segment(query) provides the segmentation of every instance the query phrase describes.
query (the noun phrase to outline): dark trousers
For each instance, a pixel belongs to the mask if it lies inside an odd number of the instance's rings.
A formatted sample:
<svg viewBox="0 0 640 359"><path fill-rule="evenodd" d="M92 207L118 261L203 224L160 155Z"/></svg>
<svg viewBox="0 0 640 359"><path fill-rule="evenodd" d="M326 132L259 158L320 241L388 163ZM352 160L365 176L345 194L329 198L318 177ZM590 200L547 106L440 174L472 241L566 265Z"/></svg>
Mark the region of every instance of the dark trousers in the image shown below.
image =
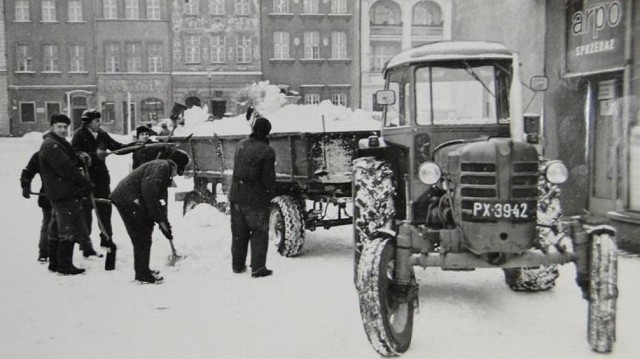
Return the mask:
<svg viewBox="0 0 640 359"><path fill-rule="evenodd" d="M134 252L134 269L137 277L150 275L149 262L150 264L150 253L152 241L152 235L154 224L139 207L115 204L117 209L121 216L126 228L128 235L130 236Z"/></svg>
<svg viewBox="0 0 640 359"><path fill-rule="evenodd" d="M231 248L233 269L242 269L245 265L249 243L251 243L251 262L252 272L257 272L266 266L266 261L268 246L268 235L269 207L265 207L252 205L242 205L235 203L231 203L231 218L232 242Z"/></svg>
<svg viewBox="0 0 640 359"><path fill-rule="evenodd" d="M48 236L51 241L76 241L82 244L89 237L89 233L85 221L83 214L83 200L79 198L69 198L51 202L53 209L52 215L49 224Z"/></svg>
<svg viewBox="0 0 640 359"><path fill-rule="evenodd" d="M96 214L101 220L105 228L105 230L110 237L112 236L112 225L111 221L112 213L112 208L110 204L102 203L96 203L97 211L98 213ZM90 235L92 227L92 214L93 206L88 198L84 206L84 216ZM94 198L99 198L108 199L111 192L109 186L99 186L94 189L93 194ZM101 238L106 239L101 233Z"/></svg>
<svg viewBox="0 0 640 359"><path fill-rule="evenodd" d="M39 243L39 251L40 255L48 256L48 237L49 228L52 217L52 208L42 208L43 219L41 225Z"/></svg>

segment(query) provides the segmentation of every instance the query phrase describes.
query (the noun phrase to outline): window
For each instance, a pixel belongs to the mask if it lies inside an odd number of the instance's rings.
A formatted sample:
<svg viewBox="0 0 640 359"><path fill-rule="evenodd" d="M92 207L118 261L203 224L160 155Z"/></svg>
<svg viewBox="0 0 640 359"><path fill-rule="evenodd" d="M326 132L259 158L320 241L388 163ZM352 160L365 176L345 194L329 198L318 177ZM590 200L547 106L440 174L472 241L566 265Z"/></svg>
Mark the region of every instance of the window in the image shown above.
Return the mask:
<svg viewBox="0 0 640 359"><path fill-rule="evenodd" d="M130 43L126 45L126 58L127 72L142 72L142 62L141 45L138 43Z"/></svg>
<svg viewBox="0 0 640 359"><path fill-rule="evenodd" d="M43 45L43 72L56 72L60 71L59 68L59 64L58 45Z"/></svg>
<svg viewBox="0 0 640 359"><path fill-rule="evenodd" d="M152 121L154 122L158 119L164 118L164 105L162 100L155 98L149 98L141 101L141 117L142 115L141 121L148 122Z"/></svg>
<svg viewBox="0 0 640 359"><path fill-rule="evenodd" d="M345 0L331 0L331 13L334 14L343 14L347 13L347 1Z"/></svg>
<svg viewBox="0 0 640 359"><path fill-rule="evenodd" d="M199 0L184 0L183 9L185 15L197 15L200 13L199 8Z"/></svg>
<svg viewBox="0 0 640 359"><path fill-rule="evenodd" d="M372 72L380 72L388 60L400 51L401 45L398 43L394 44L374 45L372 51L372 55L370 59Z"/></svg>
<svg viewBox="0 0 640 359"><path fill-rule="evenodd" d="M102 102L101 107L101 122L110 123L114 122L115 120L115 103L111 101L104 101L106 102Z"/></svg>
<svg viewBox="0 0 640 359"><path fill-rule="evenodd" d="M235 3L235 9L236 15L249 15L250 13L250 0L236 0Z"/></svg>
<svg viewBox="0 0 640 359"><path fill-rule="evenodd" d="M17 45L17 54L18 70L23 72L28 71L33 71L31 66L32 62L32 58L30 56L30 49L28 45Z"/></svg>
<svg viewBox="0 0 640 359"><path fill-rule="evenodd" d="M304 95L304 104L319 104L320 102L320 95L317 93L309 93Z"/></svg>
<svg viewBox="0 0 640 359"><path fill-rule="evenodd" d="M78 0L70 0L68 3L68 22L82 22L83 20L83 5L82 1Z"/></svg>
<svg viewBox="0 0 640 359"><path fill-rule="evenodd" d="M26 122L35 122L35 103L33 102L21 102L20 105L20 116L21 122L25 123Z"/></svg>
<svg viewBox="0 0 640 359"><path fill-rule="evenodd" d="M274 59L290 59L289 48L289 33L287 32L278 31L274 33Z"/></svg>
<svg viewBox="0 0 640 359"><path fill-rule="evenodd" d="M112 43L110 44L106 44L105 50L106 72L111 73L120 72L120 48L119 44Z"/></svg>
<svg viewBox="0 0 640 359"><path fill-rule="evenodd" d="M332 32L332 59L348 59L347 50L347 37L346 32Z"/></svg>
<svg viewBox="0 0 640 359"><path fill-rule="evenodd" d="M118 17L118 11L117 4L118 0L103 0L103 17L106 19L117 19Z"/></svg>
<svg viewBox="0 0 640 359"><path fill-rule="evenodd" d="M225 40L224 35L216 35L211 38L211 63L225 63L225 52L226 54L225 45Z"/></svg>
<svg viewBox="0 0 640 359"><path fill-rule="evenodd" d="M303 13L310 14L318 14L319 12L319 1L317 0L303 0Z"/></svg>
<svg viewBox="0 0 640 359"><path fill-rule="evenodd" d="M159 20L161 19L161 15L160 0L147 0L146 3L146 18L148 19L155 20Z"/></svg>
<svg viewBox="0 0 640 359"><path fill-rule="evenodd" d="M345 93L333 93L332 96L331 100L333 105L338 106L342 106L346 107L347 105L347 94Z"/></svg>
<svg viewBox="0 0 640 359"><path fill-rule="evenodd" d="M273 12L276 13L289 13L289 0L273 0Z"/></svg>
<svg viewBox="0 0 640 359"><path fill-rule="evenodd" d="M139 4L138 0L125 0L125 18L128 19L139 19Z"/></svg>
<svg viewBox="0 0 640 359"><path fill-rule="evenodd" d="M56 8L55 1L51 0L43 0L42 3L42 22L56 22Z"/></svg>
<svg viewBox="0 0 640 359"><path fill-rule="evenodd" d="M70 72L85 72L85 50L84 46L80 45L73 45L69 47L70 55Z"/></svg>
<svg viewBox="0 0 640 359"><path fill-rule="evenodd" d="M224 15L225 13L225 0L209 0L209 14L212 15Z"/></svg>
<svg viewBox="0 0 640 359"><path fill-rule="evenodd" d="M320 59L319 50L319 43L320 41L319 32L304 32L304 59Z"/></svg>
<svg viewBox="0 0 640 359"><path fill-rule="evenodd" d="M200 55L200 38L196 35L185 35L185 63L189 64L200 63L201 60Z"/></svg>
<svg viewBox="0 0 640 359"><path fill-rule="evenodd" d="M379 1L374 4L370 11L370 15L371 23L375 25L401 25L401 10L399 6L395 3L389 1L383 0L384 1Z"/></svg>
<svg viewBox="0 0 640 359"><path fill-rule="evenodd" d="M410 102L411 96L411 83L409 77L413 71L406 68L393 71L388 78L388 90L392 90L396 95L396 102L392 105L385 106L377 103L375 94L373 94L373 111L385 111L384 116L385 120L384 125L386 127L395 127L408 125L408 119L410 118L411 110Z"/></svg>
<svg viewBox="0 0 640 359"><path fill-rule="evenodd" d="M162 72L162 51L161 53L162 48L160 44L150 44L147 49L148 55L148 72L157 73Z"/></svg>
<svg viewBox="0 0 640 359"><path fill-rule="evenodd" d="M424 26L437 26L442 25L442 16L440 6L434 2L430 1L422 1L417 3L414 7L413 12L413 25Z"/></svg>
<svg viewBox="0 0 640 359"><path fill-rule="evenodd" d="M237 55L236 59L237 63L250 63L252 56L252 39L248 36L242 36L236 38Z"/></svg>
<svg viewBox="0 0 640 359"><path fill-rule="evenodd" d="M20 22L26 22L30 21L30 10L29 1L27 0L19 0L15 2L15 21Z"/></svg>
<svg viewBox="0 0 640 359"><path fill-rule="evenodd" d="M47 102L45 103L46 111L46 120L50 119L52 115L59 114L61 113L61 106L60 102Z"/></svg>

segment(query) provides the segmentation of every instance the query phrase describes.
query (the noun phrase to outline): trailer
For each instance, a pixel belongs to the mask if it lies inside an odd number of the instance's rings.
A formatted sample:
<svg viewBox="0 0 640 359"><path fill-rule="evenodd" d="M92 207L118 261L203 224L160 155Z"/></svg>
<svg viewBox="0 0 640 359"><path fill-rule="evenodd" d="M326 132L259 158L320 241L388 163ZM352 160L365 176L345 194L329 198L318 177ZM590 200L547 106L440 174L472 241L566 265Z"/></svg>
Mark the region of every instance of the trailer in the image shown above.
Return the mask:
<svg viewBox="0 0 640 359"><path fill-rule="evenodd" d="M276 155L276 175L275 198L272 199L269 222L269 238L280 254L289 257L297 256L303 247L306 229L312 231L320 227L327 229L335 226L352 224L352 215L347 212L347 204L352 198L352 161L356 153L359 140L375 135L375 131L352 131L346 132L303 133L274 133L269 136L270 146L274 148ZM183 210L185 214L198 204L207 203L226 213L229 211L226 196L230 187L233 170L235 149L238 142L247 136L241 135L231 135L219 136L208 136L172 137L170 141L176 143L178 148L186 151L193 158L184 175L193 177L194 187L192 191L177 193L176 200L184 201Z"/></svg>

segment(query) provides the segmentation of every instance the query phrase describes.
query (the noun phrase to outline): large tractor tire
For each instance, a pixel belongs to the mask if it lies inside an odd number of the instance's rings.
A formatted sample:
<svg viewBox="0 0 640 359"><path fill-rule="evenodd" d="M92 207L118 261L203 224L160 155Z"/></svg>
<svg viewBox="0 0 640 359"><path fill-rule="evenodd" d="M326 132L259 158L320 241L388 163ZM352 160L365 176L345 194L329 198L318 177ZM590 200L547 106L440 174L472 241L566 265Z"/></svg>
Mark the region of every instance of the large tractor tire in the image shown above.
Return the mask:
<svg viewBox="0 0 640 359"><path fill-rule="evenodd" d="M559 277L558 266L556 265L550 265L548 266L542 266L534 268L504 268L505 283L514 291L536 292L549 290L555 286L555 280Z"/></svg>
<svg viewBox="0 0 640 359"><path fill-rule="evenodd" d="M353 204L354 212L353 216L355 257L354 270L360 257L364 243L368 241L377 229L389 227L395 219L395 211L394 202L395 188L391 166L388 162L379 161L372 157L363 157L353 161Z"/></svg>
<svg viewBox="0 0 640 359"><path fill-rule="evenodd" d="M612 231L603 230L594 232L591 239L590 262L588 325L588 340L594 352L605 353L611 352L616 338L616 309L618 293L617 284L617 250Z"/></svg>
<svg viewBox="0 0 640 359"><path fill-rule="evenodd" d="M414 309L414 302L394 292L393 275L395 264L395 250L393 241L389 239L378 238L369 241L364 244L357 270L357 284L361 317L367 337L376 352L383 356L396 356L405 352L409 348L412 336Z"/></svg>
<svg viewBox="0 0 640 359"><path fill-rule="evenodd" d="M206 190L195 190L186 194L183 204L183 216L185 215L197 206L197 205L205 203L212 206L216 206L216 200L214 194Z"/></svg>
<svg viewBox="0 0 640 359"><path fill-rule="evenodd" d="M298 204L292 196L278 196L271 200L271 206L269 220L269 238L273 245L275 245L279 253L286 257L294 257L298 255L302 249L305 238L305 229L303 216Z"/></svg>

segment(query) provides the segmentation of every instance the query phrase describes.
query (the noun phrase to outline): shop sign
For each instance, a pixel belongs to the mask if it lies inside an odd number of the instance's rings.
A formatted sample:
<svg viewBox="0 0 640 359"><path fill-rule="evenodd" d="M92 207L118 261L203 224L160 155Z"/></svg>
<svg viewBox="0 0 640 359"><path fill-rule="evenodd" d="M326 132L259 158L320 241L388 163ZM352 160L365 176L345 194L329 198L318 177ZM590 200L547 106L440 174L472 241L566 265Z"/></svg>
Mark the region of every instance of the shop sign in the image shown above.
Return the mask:
<svg viewBox="0 0 640 359"><path fill-rule="evenodd" d="M566 66L568 74L574 74L598 72L622 68L624 64L625 9L623 0L569 0L567 4L567 43Z"/></svg>

